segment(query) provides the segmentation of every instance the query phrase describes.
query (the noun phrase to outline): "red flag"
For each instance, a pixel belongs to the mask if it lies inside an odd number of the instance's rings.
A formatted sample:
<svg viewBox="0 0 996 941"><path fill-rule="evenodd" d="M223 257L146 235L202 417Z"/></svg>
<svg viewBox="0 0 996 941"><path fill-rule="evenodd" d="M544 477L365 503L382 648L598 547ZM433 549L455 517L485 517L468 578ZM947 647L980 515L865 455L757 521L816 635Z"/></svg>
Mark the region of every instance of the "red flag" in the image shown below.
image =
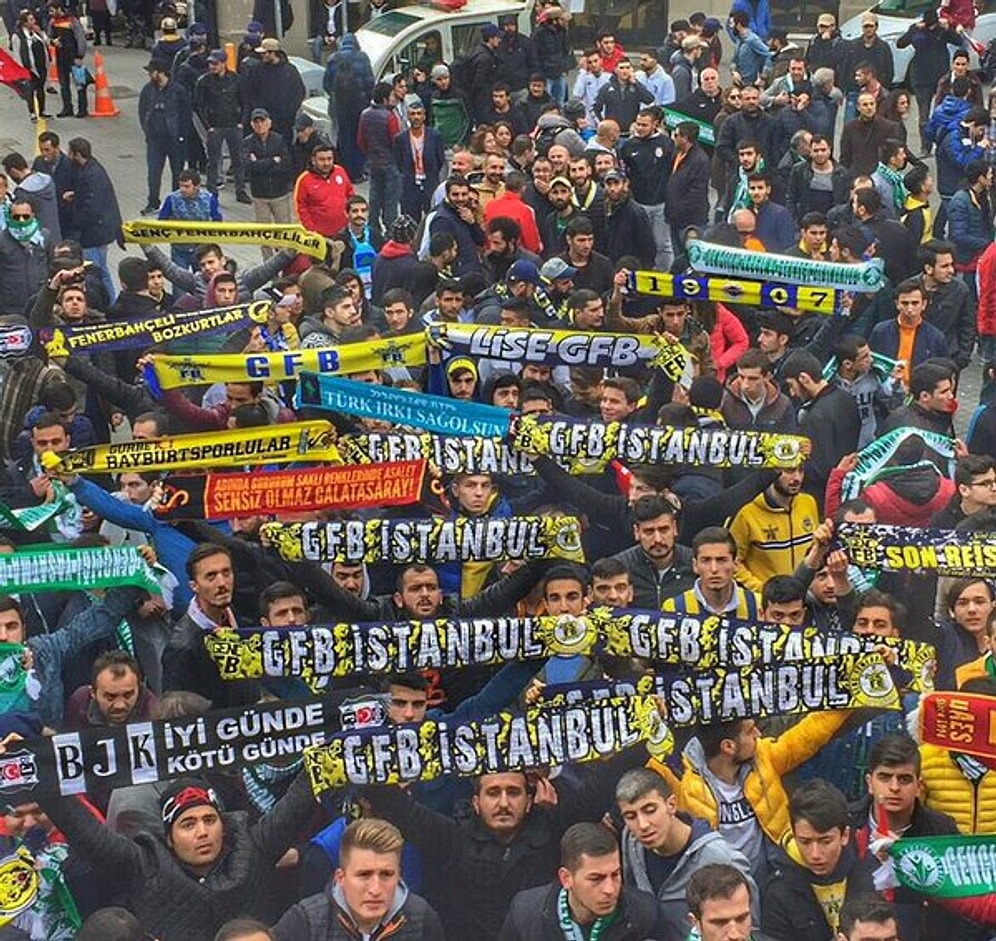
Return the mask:
<svg viewBox="0 0 996 941"><path fill-rule="evenodd" d="M14 89L22 98L26 97L32 74L22 65L15 60L7 51L0 48L0 84L6 85Z"/></svg>

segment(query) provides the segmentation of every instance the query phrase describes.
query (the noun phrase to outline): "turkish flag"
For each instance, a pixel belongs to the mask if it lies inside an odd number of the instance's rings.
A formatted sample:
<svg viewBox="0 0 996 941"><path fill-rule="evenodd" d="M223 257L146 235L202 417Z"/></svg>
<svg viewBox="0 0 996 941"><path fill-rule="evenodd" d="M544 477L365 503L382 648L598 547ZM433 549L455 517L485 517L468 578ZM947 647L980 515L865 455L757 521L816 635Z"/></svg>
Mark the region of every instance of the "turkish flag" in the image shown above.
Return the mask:
<svg viewBox="0 0 996 941"><path fill-rule="evenodd" d="M26 68L15 60L7 51L0 48L0 83L8 86L15 90L21 98L26 98L30 84L31 74Z"/></svg>

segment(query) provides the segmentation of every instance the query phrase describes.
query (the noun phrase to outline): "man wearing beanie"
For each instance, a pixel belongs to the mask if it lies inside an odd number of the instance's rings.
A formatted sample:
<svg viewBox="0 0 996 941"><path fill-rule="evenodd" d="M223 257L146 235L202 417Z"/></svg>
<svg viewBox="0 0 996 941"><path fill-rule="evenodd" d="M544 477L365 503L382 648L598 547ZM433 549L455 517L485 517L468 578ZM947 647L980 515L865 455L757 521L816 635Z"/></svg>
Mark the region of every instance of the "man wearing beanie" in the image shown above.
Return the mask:
<svg viewBox="0 0 996 941"><path fill-rule="evenodd" d="M291 845L298 830L306 825L315 805L307 775L301 773L271 811L251 826L246 812L225 812L214 789L202 778L182 778L170 783L160 799L163 834L140 832L132 839L119 835L100 823L77 797L45 801L44 810L74 848L118 890L121 900L157 941L211 941L217 931L228 919L243 916L266 917L267 884L273 879L274 867Z"/></svg>

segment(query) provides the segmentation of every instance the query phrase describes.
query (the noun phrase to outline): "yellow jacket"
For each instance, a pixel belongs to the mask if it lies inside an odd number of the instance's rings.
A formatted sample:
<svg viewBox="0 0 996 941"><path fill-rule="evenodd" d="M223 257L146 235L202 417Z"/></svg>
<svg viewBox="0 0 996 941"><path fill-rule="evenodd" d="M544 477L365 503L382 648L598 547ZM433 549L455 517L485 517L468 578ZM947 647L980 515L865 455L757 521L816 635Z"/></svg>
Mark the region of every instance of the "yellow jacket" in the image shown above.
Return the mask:
<svg viewBox="0 0 996 941"><path fill-rule="evenodd" d="M988 770L976 784L970 781L954 761L948 748L923 743L920 747L922 766L921 799L931 809L949 814L955 821L960 832L965 834L996 835L996 770Z"/></svg>
<svg viewBox="0 0 996 941"><path fill-rule="evenodd" d="M760 592L765 582L773 575L791 575L809 550L815 529L820 523L819 511L815 500L810 494L800 493L793 498L788 510L772 505L763 491L750 502L741 508L731 522L729 529L737 545L738 566L736 576L738 582L752 591Z"/></svg>
<svg viewBox="0 0 996 941"><path fill-rule="evenodd" d="M824 744L834 736L850 717L847 710L811 713L776 739L764 737L757 742L755 758L744 782L744 794L755 812L762 830L773 843L780 846L791 831L788 809L788 796L782 783L782 777L815 755ZM693 738L682 754L683 772L680 779L665 765L652 758L647 764L665 777L677 798L678 809L698 818L707 820L713 829L718 829L718 801L704 772L704 756L698 740Z"/></svg>

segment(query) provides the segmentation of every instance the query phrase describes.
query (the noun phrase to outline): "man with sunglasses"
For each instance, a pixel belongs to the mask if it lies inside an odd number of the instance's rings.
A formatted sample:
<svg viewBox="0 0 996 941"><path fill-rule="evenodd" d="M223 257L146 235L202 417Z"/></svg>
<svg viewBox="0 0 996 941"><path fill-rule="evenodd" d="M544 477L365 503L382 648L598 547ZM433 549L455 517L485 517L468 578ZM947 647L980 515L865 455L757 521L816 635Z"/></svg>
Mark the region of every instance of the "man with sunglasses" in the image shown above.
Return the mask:
<svg viewBox="0 0 996 941"><path fill-rule="evenodd" d="M26 200L17 199L10 205L7 228L0 233L0 314L20 314L24 312L28 301L39 291L48 276L51 242L48 231L42 228L31 204Z"/></svg>

